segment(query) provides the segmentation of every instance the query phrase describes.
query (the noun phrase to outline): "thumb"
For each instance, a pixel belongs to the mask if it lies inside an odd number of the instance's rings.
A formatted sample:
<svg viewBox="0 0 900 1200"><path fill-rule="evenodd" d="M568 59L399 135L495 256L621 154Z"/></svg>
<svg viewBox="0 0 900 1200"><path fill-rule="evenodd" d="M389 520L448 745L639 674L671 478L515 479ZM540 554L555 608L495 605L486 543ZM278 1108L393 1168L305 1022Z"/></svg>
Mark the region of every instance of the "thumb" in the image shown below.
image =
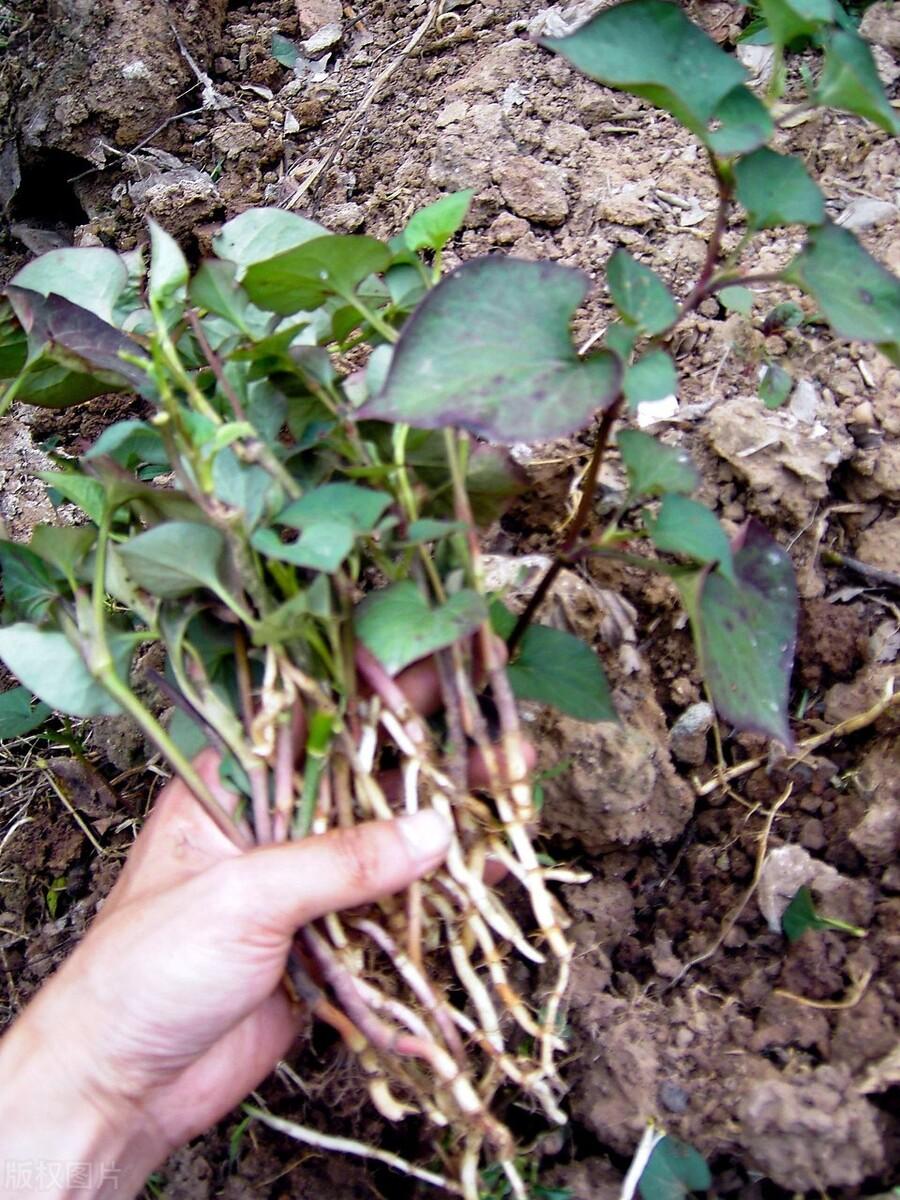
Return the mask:
<svg viewBox="0 0 900 1200"><path fill-rule="evenodd" d="M439 865L449 848L451 831L446 821L432 809L386 821L375 821L290 843L253 850L222 866L240 876L239 892L248 903L243 914L280 937L291 938L298 927L322 915L360 905L397 892Z"/></svg>

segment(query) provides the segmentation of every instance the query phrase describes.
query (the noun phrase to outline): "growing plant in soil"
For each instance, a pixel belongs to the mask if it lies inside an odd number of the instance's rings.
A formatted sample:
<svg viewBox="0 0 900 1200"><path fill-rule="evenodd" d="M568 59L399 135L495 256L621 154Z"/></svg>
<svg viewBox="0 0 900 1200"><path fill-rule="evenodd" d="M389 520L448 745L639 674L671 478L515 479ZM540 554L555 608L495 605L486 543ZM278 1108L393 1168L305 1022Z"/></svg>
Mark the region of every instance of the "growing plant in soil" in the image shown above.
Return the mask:
<svg viewBox="0 0 900 1200"><path fill-rule="evenodd" d="M732 543L711 511L692 498L700 479L687 455L636 429L621 429L616 440L630 490L605 528L594 528L592 496L615 426L628 409L676 390L670 335L710 295L750 310L755 282L779 282L811 299L812 307L788 301L768 315L771 322L827 321L838 335L873 342L900 362L900 283L827 217L823 196L798 159L770 149L777 121L746 84L744 70L670 2L631 0L604 10L573 35L543 43L600 83L626 90L672 113L703 144L720 198L706 261L691 291L679 302L654 272L621 249L607 264L607 288L618 315L594 352L577 354L568 327L591 282L575 269L496 256L472 260L442 278L441 253L465 219L471 193L450 194L416 214L393 241L331 233L311 220L277 209L251 209L225 224L194 274L173 238L153 225L149 257L96 248L51 251L20 270L0 307L0 377L10 380L1 399L60 408L112 390L138 392L154 415L113 424L78 462L64 459L44 479L57 501L80 509L79 523L36 526L29 544L0 543L5 603L0 656L40 703L77 717L126 712L160 750L214 820L239 846L279 841L431 805L451 821L456 833L446 866L431 879L367 911L334 916L298 932L287 986L357 1054L375 1106L388 1121L419 1113L433 1125L439 1170L406 1169L475 1200L486 1164L503 1172L514 1195L526 1194L508 1114L525 1102L561 1125L562 1012L572 950L551 885L581 877L537 853L531 829L536 816L515 701L547 702L582 720L615 720L610 690L594 650L568 634L534 622L558 573L600 555L669 575L688 612L707 689L725 722L791 742L787 703L798 604L789 558L759 522L749 522ZM548 571L522 613L511 613L485 583L479 536L525 485L506 447L593 428L594 447L575 512ZM896 129L866 44L840 23L830 0L761 3L778 45L807 34L825 45L824 67L805 104L831 104ZM754 238L783 224L805 227L804 247L774 276L752 273ZM434 661L444 708L438 719L414 711L396 678L423 658ZM190 763L204 744L220 751L223 779L245 799L235 819L223 812ZM134 690L134 654L156 644L165 650L165 673L152 675L168 719ZM523 922L483 879L486 859L497 859L529 902ZM510 953L541 969L534 996L523 995L510 980ZM785 400L783 367L772 363L760 383L765 403ZM26 692L3 713L6 732L37 718ZM484 760L490 786L471 791L465 759L473 746ZM271 1124L324 1147L336 1140L261 1113ZM726 254L723 245L733 213L743 213L745 236Z"/></svg>

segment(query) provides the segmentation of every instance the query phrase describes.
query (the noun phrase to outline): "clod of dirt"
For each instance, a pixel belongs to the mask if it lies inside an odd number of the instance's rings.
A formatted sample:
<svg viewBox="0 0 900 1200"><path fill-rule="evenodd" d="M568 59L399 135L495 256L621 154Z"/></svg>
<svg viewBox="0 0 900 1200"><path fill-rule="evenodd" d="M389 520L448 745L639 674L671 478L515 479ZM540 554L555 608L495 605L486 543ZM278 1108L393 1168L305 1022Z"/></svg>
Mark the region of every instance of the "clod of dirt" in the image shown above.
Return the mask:
<svg viewBox="0 0 900 1200"><path fill-rule="evenodd" d="M866 564L889 571L897 571L900 567L900 515L889 518L881 518L862 533L856 546L856 556Z"/></svg>
<svg viewBox="0 0 900 1200"><path fill-rule="evenodd" d="M102 166L107 157L104 141L130 149L163 122L178 113L182 94L198 81L179 49L171 23L173 19L188 50L201 64L207 61L221 34L227 0L188 0L174 8L160 0L103 0L87 5L71 0L57 0L51 6L41 72L34 92L22 100L18 120L24 149L32 151L64 151Z"/></svg>
<svg viewBox="0 0 900 1200"><path fill-rule="evenodd" d="M769 1079L753 1087L741 1108L738 1137L745 1149L749 1162L779 1185L792 1191L856 1185L884 1165L884 1151L876 1109L856 1094L848 1072L841 1068L823 1066L795 1078Z"/></svg>
<svg viewBox="0 0 900 1200"><path fill-rule="evenodd" d="M156 152L155 157L159 164L158 168L129 186L128 192L137 212L145 219L154 219L175 237L183 240L193 235L198 225L210 220L221 211L221 202L215 183L207 172L182 164L172 156Z"/></svg>
<svg viewBox="0 0 900 1200"><path fill-rule="evenodd" d="M308 38L323 28L335 24L340 26L343 20L343 14L341 0L297 0L297 15L301 33Z"/></svg>
<svg viewBox="0 0 900 1200"><path fill-rule="evenodd" d="M570 766L545 785L547 796L543 820L546 831L568 843L576 843L592 854L645 839L657 845L672 840L682 832L693 810L693 793L674 769L668 752L665 719L645 676L630 678L614 691L614 700L623 724L589 724L556 714L541 718L539 743L548 748L548 762Z"/></svg>
<svg viewBox="0 0 900 1200"><path fill-rule="evenodd" d="M886 688L893 682L895 692L900 688L900 664L880 664L863 667L850 682L835 684L825 695L824 716L827 723L836 724L868 711L885 695ZM900 712L896 708L885 713L876 724L876 728L886 731L900 727Z"/></svg>
<svg viewBox="0 0 900 1200"><path fill-rule="evenodd" d="M878 499L892 501L900 501L900 441L886 441L880 445L865 449L855 456L852 463L853 473L848 482L848 494L854 499L865 501Z"/></svg>
<svg viewBox="0 0 900 1200"><path fill-rule="evenodd" d="M768 853L760 877L756 895L759 909L773 932L780 932L782 915L800 888L810 885L821 894L832 894L836 889L851 887L858 881L844 879L836 869L828 864L815 859L802 847L793 844L775 848Z"/></svg>
<svg viewBox="0 0 900 1200"><path fill-rule="evenodd" d="M748 486L748 504L762 517L786 516L798 525L805 525L828 492L828 481L835 467L853 453L854 448L836 404L821 397L813 420L803 419L789 408L774 412L766 410L757 397L742 396L717 404L709 414L704 432L713 450L727 461Z"/></svg>
<svg viewBox="0 0 900 1200"><path fill-rule="evenodd" d="M557 1188L570 1196L572 1200L617 1200L621 1193L622 1181L621 1173L606 1158L597 1156L583 1159L572 1163L556 1167L546 1173L546 1180L541 1179L546 1188Z"/></svg>
<svg viewBox="0 0 900 1200"><path fill-rule="evenodd" d="M856 786L867 799L869 805L863 819L849 832L849 840L866 860L877 865L886 865L894 861L900 852L900 742L891 739L875 743L866 754L855 776Z"/></svg>
<svg viewBox="0 0 900 1200"><path fill-rule="evenodd" d="M681 761L693 765L701 765L705 762L707 750L707 736L714 720L713 708L706 702L699 702L689 706L678 718L673 725L670 734L670 744L673 755Z"/></svg>
<svg viewBox="0 0 900 1200"><path fill-rule="evenodd" d="M566 175L562 168L545 163L531 156L518 156L503 162L493 174L505 201L516 214L526 219L553 226L561 224L569 213L569 207L565 189Z"/></svg>
<svg viewBox="0 0 900 1200"><path fill-rule="evenodd" d="M892 0L878 0L866 10L860 28L861 35L868 40L889 49L900 51L900 13Z"/></svg>
<svg viewBox="0 0 900 1200"><path fill-rule="evenodd" d="M830 678L847 678L862 664L866 646L866 621L855 605L834 605L823 599L808 599L801 604L797 651L798 671L803 685L809 688L817 688Z"/></svg>

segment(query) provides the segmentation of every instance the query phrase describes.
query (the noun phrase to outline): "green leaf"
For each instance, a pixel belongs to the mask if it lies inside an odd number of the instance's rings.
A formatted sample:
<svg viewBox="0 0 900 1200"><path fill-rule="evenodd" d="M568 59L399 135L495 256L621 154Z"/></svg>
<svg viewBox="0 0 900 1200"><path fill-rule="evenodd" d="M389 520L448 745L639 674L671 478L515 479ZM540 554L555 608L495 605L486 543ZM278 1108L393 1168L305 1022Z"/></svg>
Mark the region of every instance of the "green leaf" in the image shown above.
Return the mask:
<svg viewBox="0 0 900 1200"><path fill-rule="evenodd" d="M764 369L760 382L758 392L759 396L767 409L776 409L782 406L789 398L793 385L793 380L790 374L777 364L768 364Z"/></svg>
<svg viewBox="0 0 900 1200"><path fill-rule="evenodd" d="M84 717L119 714L119 707L102 686L92 678L81 656L63 633L53 630L45 630L27 622L20 622L0 629L0 657L7 667L30 691L51 708L71 716ZM126 679L133 645L133 637L113 634L108 638L118 674Z"/></svg>
<svg viewBox="0 0 900 1200"><path fill-rule="evenodd" d="M689 558L696 562L717 564L720 572L735 583L731 548L727 535L715 516L707 507L683 496L676 495L664 495L657 519L647 518L648 533L657 549Z"/></svg>
<svg viewBox="0 0 900 1200"><path fill-rule="evenodd" d="M756 0L775 42L783 47L798 38L815 34L824 26L831 23L834 10L832 0Z"/></svg>
<svg viewBox="0 0 900 1200"><path fill-rule="evenodd" d="M36 258L15 274L10 282L14 286L35 292L45 297L55 294L91 312L105 322L114 325L113 310L116 302L128 283L128 271L123 259L113 251L102 247L84 247L53 250Z"/></svg>
<svg viewBox="0 0 900 1200"><path fill-rule="evenodd" d="M330 235L317 238L249 266L243 280L245 289L253 302L264 309L284 315L315 309L333 294L348 299L365 279L384 270L390 265L391 255L387 245L370 237L351 235Z"/></svg>
<svg viewBox="0 0 900 1200"><path fill-rule="evenodd" d="M830 929L851 934L858 937L865 937L865 930L836 919L820 915L815 908L810 889L804 886L799 889L782 915L782 929L790 942L795 944L807 931Z"/></svg>
<svg viewBox="0 0 900 1200"><path fill-rule="evenodd" d="M716 293L717 297L726 309L747 316L751 315L753 304L753 294L751 290L742 286L730 286L721 289Z"/></svg>
<svg viewBox="0 0 900 1200"><path fill-rule="evenodd" d="M750 520L732 546L736 585L717 571L675 577L691 620L704 679L720 715L739 729L754 730L792 745L787 711L788 689L795 647L798 602L796 585L790 559L758 521Z"/></svg>
<svg viewBox="0 0 900 1200"><path fill-rule="evenodd" d="M215 497L224 503L239 510L243 515L245 527L249 530L256 526L266 512L267 504L278 503L283 494L267 470L258 465L241 462L232 449L226 448L216 455L212 468L212 480ZM269 498L274 495L274 502Z"/></svg>
<svg viewBox="0 0 900 1200"><path fill-rule="evenodd" d="M806 315L801 307L792 301L787 301L775 305L766 316L763 325L763 332L766 336L783 330L797 328L803 323Z"/></svg>
<svg viewBox="0 0 900 1200"><path fill-rule="evenodd" d="M331 574L338 570L353 548L355 538L352 526L345 521L321 517L309 522L303 529L299 538L295 542L285 543L272 529L261 529L254 532L251 542L254 548L265 556L306 568Z"/></svg>
<svg viewBox="0 0 900 1200"><path fill-rule="evenodd" d="M52 710L42 702L35 703L31 692L26 687L16 686L0 694L0 741L20 737L32 732L44 724L52 714Z"/></svg>
<svg viewBox="0 0 900 1200"><path fill-rule="evenodd" d="M46 358L26 367L24 373L26 378L17 391L18 402L50 409L71 407L117 389L86 374L75 372Z"/></svg>
<svg viewBox="0 0 900 1200"><path fill-rule="evenodd" d="M687 453L682 449L666 445L643 431L624 429L617 434L617 445L629 478L630 496L659 496L667 493L688 495L698 487L700 482L699 473Z"/></svg>
<svg viewBox="0 0 900 1200"><path fill-rule="evenodd" d="M597 81L628 92L666 110L699 136L705 136L706 125L721 100L747 77L737 60L724 52L675 5L661 0L629 0L606 9L565 38L541 39L541 44L567 58L575 67Z"/></svg>
<svg viewBox="0 0 900 1200"><path fill-rule="evenodd" d="M2 541L0 545L0 567L2 574L4 600L15 617L20 619L39 622L45 617L52 606L60 597L63 580L49 565L30 548L17 543Z"/></svg>
<svg viewBox="0 0 900 1200"><path fill-rule="evenodd" d="M750 226L757 230L792 224L819 225L826 219L823 195L798 158L779 154L764 146L738 161L735 167L736 189L737 198L747 212Z"/></svg>
<svg viewBox="0 0 900 1200"><path fill-rule="evenodd" d="M440 252L462 225L474 194L474 189L468 189L445 196L415 213L404 230L403 238L408 249L414 252L425 248Z"/></svg>
<svg viewBox="0 0 900 1200"><path fill-rule="evenodd" d="M151 256L148 283L148 294L151 306L163 311L184 303L189 275L187 262L178 244L172 236L154 221L150 220Z"/></svg>
<svg viewBox="0 0 900 1200"><path fill-rule="evenodd" d="M7 293L29 338L29 368L49 366L53 360L68 370L92 375L103 391L120 390L129 386L140 392L147 387L147 377L142 367L123 358L124 354L140 359L149 357L140 345L88 310L55 294L45 299L37 293L10 286ZM45 398L43 404L54 407Z"/></svg>
<svg viewBox="0 0 900 1200"><path fill-rule="evenodd" d="M88 461L108 456L128 470L134 470L143 464L168 465L168 456L158 429L143 421L130 419L118 422L104 430L94 444L82 457Z"/></svg>
<svg viewBox="0 0 900 1200"><path fill-rule="evenodd" d="M627 363L637 341L640 335L638 329L621 322L614 322L607 327L603 337L603 342L605 346L616 354L623 362Z"/></svg>
<svg viewBox="0 0 900 1200"><path fill-rule="evenodd" d="M670 355L661 349L656 349L648 352L626 370L623 385L624 393L629 405L633 407L640 403L655 401L675 393L677 389L677 374L674 363Z"/></svg>
<svg viewBox="0 0 900 1200"><path fill-rule="evenodd" d="M350 483L337 482L321 485L290 504L277 515L276 523L300 529L324 519L344 522L357 534L368 533L373 529L392 501L390 495Z"/></svg>
<svg viewBox="0 0 900 1200"><path fill-rule="evenodd" d="M96 524L100 524L106 505L105 491L102 484L96 480L74 472L51 472L38 472L38 477L67 501L73 503L89 516Z"/></svg>
<svg viewBox="0 0 900 1200"><path fill-rule="evenodd" d="M289 69L293 68L301 56L300 50L294 42L281 34L274 32L271 38L271 55L281 65Z"/></svg>
<svg viewBox="0 0 900 1200"><path fill-rule="evenodd" d="M617 249L607 263L607 282L612 300L623 319L636 327L643 335L654 336L666 330L676 319L678 310L674 299L666 286L653 270L638 261L624 249Z"/></svg>
<svg viewBox="0 0 900 1200"><path fill-rule="evenodd" d="M354 621L357 637L392 676L411 663L436 652L475 632L487 617L487 609L482 597L470 590L463 590L452 595L444 604L433 609L413 581L403 581L366 597L356 611Z"/></svg>
<svg viewBox="0 0 900 1200"><path fill-rule="evenodd" d="M258 646L283 644L288 641L304 639L311 614L307 591L302 591L290 598L273 611L263 616L257 623L253 630L253 643Z"/></svg>
<svg viewBox="0 0 900 1200"><path fill-rule="evenodd" d="M528 481L526 474L503 447L480 444L473 447L470 452L466 471L466 488L476 523L480 526L486 526L497 520L508 507L511 500L527 491Z"/></svg>
<svg viewBox="0 0 900 1200"><path fill-rule="evenodd" d="M717 106L712 115L712 120L718 123L718 128L707 133L704 140L715 154L725 157L748 153L765 144L774 132L774 123L766 106L743 84L728 93Z"/></svg>
<svg viewBox="0 0 900 1200"><path fill-rule="evenodd" d="M250 337L258 338L267 333L272 317L251 304L248 296L236 280L237 268L234 263L224 260L207 260L202 263L189 285L189 298L194 305L219 316Z"/></svg>
<svg viewBox="0 0 900 1200"><path fill-rule="evenodd" d="M518 652L506 670L514 694L521 700L529 700L550 705L576 719L593 722L617 720L607 677L595 652L582 641L568 632L541 625L531 625L524 634Z"/></svg>
<svg viewBox="0 0 900 1200"><path fill-rule="evenodd" d="M588 290L589 278L578 271L553 264L489 257L470 261L446 276L421 304L404 327L394 353L384 390L360 409L358 417L402 422L428 430L453 424L495 442L510 444L552 438L582 428L596 411L615 401L621 372L617 358L606 351L585 360L579 359L569 333L569 320Z"/></svg>
<svg viewBox="0 0 900 1200"><path fill-rule="evenodd" d="M707 1191L713 1185L708 1165L696 1149L676 1138L667 1135L657 1142L641 1175L638 1186L643 1200L683 1200L691 1191Z"/></svg>
<svg viewBox="0 0 900 1200"><path fill-rule="evenodd" d="M24 366L28 357L27 336L8 300L0 296L0 379L8 379L16 376Z"/></svg>
<svg viewBox="0 0 900 1200"><path fill-rule="evenodd" d="M900 342L900 281L867 253L851 232L830 223L811 231L804 247L783 272L784 281L795 284L812 297L836 333L849 338L897 346Z"/></svg>
<svg viewBox="0 0 900 1200"><path fill-rule="evenodd" d="M169 521L150 528L117 548L134 583L153 595L168 599L183 596L200 587L206 587L218 594L222 593L221 562L226 547L223 535L211 526L189 521Z"/></svg>
<svg viewBox="0 0 900 1200"><path fill-rule="evenodd" d="M213 249L218 257L232 262L238 267L237 280L241 280L248 267L270 259L311 240L320 238L328 232L324 227L299 215L276 208L251 208L226 223L213 241Z"/></svg>
<svg viewBox="0 0 900 1200"><path fill-rule="evenodd" d="M72 526L37 525L32 531L29 548L42 559L62 572L74 588L78 569L93 547L96 537L96 530L92 525Z"/></svg>
<svg viewBox="0 0 900 1200"><path fill-rule="evenodd" d="M824 67L815 90L815 99L818 104L829 106L865 117L892 135L900 132L900 120L888 101L868 44L855 33L836 28L827 37Z"/></svg>

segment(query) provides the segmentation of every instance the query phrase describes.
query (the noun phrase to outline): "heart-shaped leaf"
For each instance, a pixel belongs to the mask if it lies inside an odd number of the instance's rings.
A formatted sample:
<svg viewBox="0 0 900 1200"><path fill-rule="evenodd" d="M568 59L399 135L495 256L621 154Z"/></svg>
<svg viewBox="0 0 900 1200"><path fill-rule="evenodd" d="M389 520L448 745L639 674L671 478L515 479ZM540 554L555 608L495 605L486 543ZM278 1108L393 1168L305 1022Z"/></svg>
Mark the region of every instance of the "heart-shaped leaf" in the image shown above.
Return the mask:
<svg viewBox="0 0 900 1200"><path fill-rule="evenodd" d="M280 512L276 519L277 523L300 529L324 519L345 522L355 533L368 533L373 529L391 502L390 495L350 483L336 482L322 485L293 502Z"/></svg>
<svg viewBox="0 0 900 1200"><path fill-rule="evenodd" d="M487 618L487 609L483 598L469 589L453 594L442 606L432 608L425 597L412 581L403 581L367 597L357 609L354 621L357 635L366 647L393 676L411 663L448 646L474 632Z"/></svg>
<svg viewBox="0 0 900 1200"><path fill-rule="evenodd" d="M628 474L631 496L658 496L666 493L679 494L690 494L700 485L699 473L687 453L679 448L666 445L645 432L625 429L617 434L617 445Z"/></svg>
<svg viewBox="0 0 900 1200"><path fill-rule="evenodd" d="M654 336L666 330L677 318L677 305L667 287L652 269L639 262L625 250L617 249L606 264L607 281L611 297L623 320L634 326L644 335Z"/></svg>
<svg viewBox="0 0 900 1200"><path fill-rule="evenodd" d="M631 366L626 369L623 386L624 393L630 408L642 403L653 402L674 394L677 389L677 375L674 363L670 355L661 349L656 349L647 352Z"/></svg>
<svg viewBox="0 0 900 1200"><path fill-rule="evenodd" d="M652 541L658 550L688 557L696 562L717 564L720 571L731 580L735 580L731 548L726 533L714 515L707 507L683 496L675 494L664 496L657 519L648 519L648 527Z"/></svg>
<svg viewBox="0 0 900 1200"><path fill-rule="evenodd" d="M660 0L628 0L605 9L567 37L541 39L541 44L567 58L574 66L598 82L632 93L669 112L700 136L705 135L707 123L720 101L747 77L738 61L720 49L710 37L689 20L677 5Z"/></svg>
<svg viewBox="0 0 900 1200"><path fill-rule="evenodd" d="M739 161L735 167L736 189L737 198L746 210L752 228L759 230L790 224L819 225L825 220L824 198L798 158L779 154L766 147L762 147Z"/></svg>
<svg viewBox="0 0 900 1200"><path fill-rule="evenodd" d="M7 667L30 691L51 708L71 716L84 717L119 714L119 706L90 674L81 655L62 632L42 629L28 622L19 622L0 629L0 657ZM109 639L118 674L126 679L133 646L133 637L112 634Z"/></svg>
<svg viewBox="0 0 900 1200"><path fill-rule="evenodd" d="M235 263L238 269L237 278L241 279L247 268L256 263L268 260L313 239L320 238L328 233L324 227L299 215L277 208L251 208L227 222L213 241L213 248L218 258Z"/></svg>
<svg viewBox="0 0 900 1200"><path fill-rule="evenodd" d="M42 702L34 703L34 698L28 688L16 686L0 694L0 741L23 736L40 727L51 715L51 708Z"/></svg>
<svg viewBox="0 0 900 1200"><path fill-rule="evenodd" d="M530 625L523 636L518 650L506 671L514 694L519 698L549 705L576 719L590 722L618 721L608 681L598 656L593 649L571 633L542 625ZM496 632L502 637L508 637L516 623L516 617L499 602L491 604L491 621Z"/></svg>
<svg viewBox="0 0 900 1200"><path fill-rule="evenodd" d="M65 589L64 579L50 565L30 548L17 543L0 541L0 571L2 571L3 595L4 601L16 618L37 622L41 621Z"/></svg>
<svg viewBox="0 0 900 1200"><path fill-rule="evenodd" d="M891 134L900 133L900 120L887 99L871 50L867 43L854 32L837 28L828 35L824 67L815 92L815 98L818 103L863 116Z"/></svg>
<svg viewBox="0 0 900 1200"><path fill-rule="evenodd" d="M897 346L900 342L900 281L866 252L851 232L829 223L811 231L805 246L784 271L783 278L811 295L835 331L845 337Z"/></svg>
<svg viewBox="0 0 900 1200"><path fill-rule="evenodd" d="M713 1185L708 1165L696 1149L676 1138L667 1135L659 1140L653 1150L639 1181L639 1189L643 1200L683 1200L691 1191L705 1191Z"/></svg>
<svg viewBox="0 0 900 1200"><path fill-rule="evenodd" d="M736 584L717 571L695 573L675 578L691 620L705 681L720 715L739 729L754 730L792 744L787 712L788 692L796 639L798 600L793 570L788 556L760 523L750 520L732 546Z"/></svg>
<svg viewBox="0 0 900 1200"><path fill-rule="evenodd" d="M139 344L90 311L58 295L52 295L46 298L35 292L16 287L9 287L8 295L28 336L30 352L34 358L51 358L68 370L91 375L109 391L129 387L143 391L147 386L147 376L140 366L123 358L123 354L140 359L148 358Z"/></svg>
<svg viewBox="0 0 900 1200"><path fill-rule="evenodd" d="M113 323L113 307L128 283L128 270L122 258L111 250L100 247L54 249L34 259L14 275L11 281L13 286L35 292L44 297L56 294L89 311L106 323Z"/></svg>
<svg viewBox="0 0 900 1200"><path fill-rule="evenodd" d="M774 132L774 124L768 109L747 87L740 85L728 93L718 104L712 115L712 120L718 127L706 133L705 142L715 154L728 157L738 154L746 154L767 142Z"/></svg>
<svg viewBox="0 0 900 1200"><path fill-rule="evenodd" d="M355 538L353 527L346 521L320 517L307 523L296 541L285 543L272 529L259 529L252 537L252 546L265 556L306 568L332 574L338 570L352 550Z"/></svg>
<svg viewBox="0 0 900 1200"><path fill-rule="evenodd" d="M500 444L544 440L583 428L597 410L608 406L617 396L621 371L617 358L606 351L585 360L578 358L569 330L569 320L588 290L589 280L582 272L552 264L491 257L471 261L448 275L425 299L405 326L395 349L384 390L360 409L359 417L403 422L426 429L455 425Z"/></svg>
<svg viewBox="0 0 900 1200"><path fill-rule="evenodd" d="M184 303L189 275L189 269L183 253L174 238L152 219L149 223L151 240L151 257L148 281L148 294L151 306L164 310Z"/></svg>
<svg viewBox="0 0 900 1200"><path fill-rule="evenodd" d="M362 282L371 275L382 272L391 264L391 252L385 244L369 237L352 235L331 235L317 238L248 267L243 279L244 287L251 300L261 308L284 315L315 309L330 296L350 297Z"/></svg>
<svg viewBox="0 0 900 1200"><path fill-rule="evenodd" d="M134 583L154 595L164 598L176 598L187 594L199 587L207 587L217 593L221 592L221 562L225 547L224 535L211 526L189 521L168 521L138 535L117 548Z"/></svg>
<svg viewBox="0 0 900 1200"><path fill-rule="evenodd" d="M403 240L410 251L425 249L440 251L460 228L470 205L475 189L466 189L446 196L418 211L410 220L403 234Z"/></svg>
<svg viewBox="0 0 900 1200"><path fill-rule="evenodd" d="M783 47L799 37L812 35L832 21L835 7L833 0L758 0L758 5L775 42Z"/></svg>

